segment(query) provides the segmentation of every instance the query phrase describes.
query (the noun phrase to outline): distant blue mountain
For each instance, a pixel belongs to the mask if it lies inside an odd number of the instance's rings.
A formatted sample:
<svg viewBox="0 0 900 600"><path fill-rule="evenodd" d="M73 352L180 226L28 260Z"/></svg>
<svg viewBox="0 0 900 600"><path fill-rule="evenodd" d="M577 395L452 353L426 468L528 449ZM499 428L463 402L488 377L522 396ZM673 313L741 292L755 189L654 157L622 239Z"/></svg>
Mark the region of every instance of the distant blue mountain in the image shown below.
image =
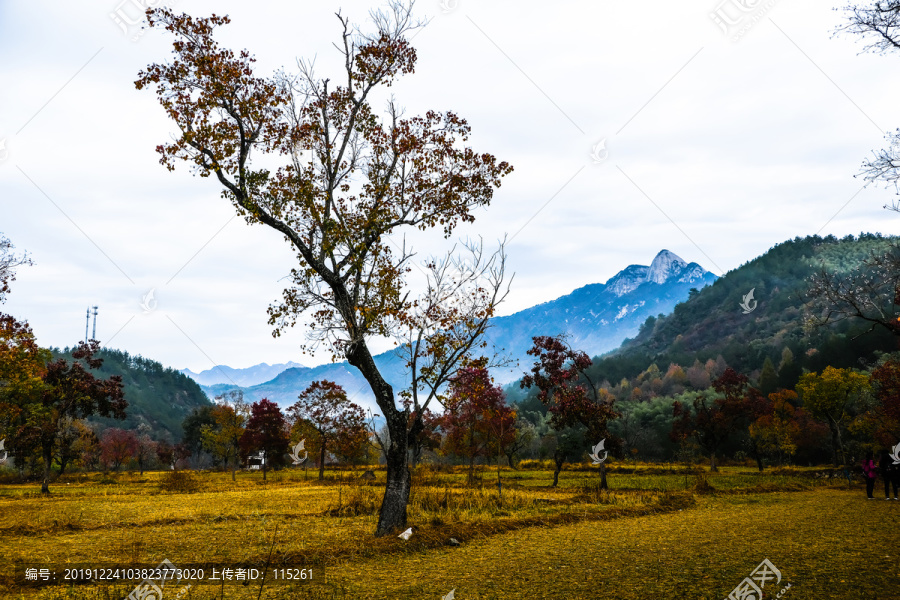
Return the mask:
<svg viewBox="0 0 900 600"><path fill-rule="evenodd" d="M678 303L687 299L691 288L700 289L712 283L717 277L696 263L688 263L667 249L658 253L649 266L630 265L603 284L587 285L555 300L532 307L508 316L494 318L486 335L489 347L518 361L518 366L494 370L493 375L498 384L517 380L534 362L527 354L534 336L566 334L571 346L595 356L619 347L625 339L636 336L642 323L650 316L670 313ZM244 387L245 399L255 401L264 397L277 402L283 407L293 404L302 390L315 380L328 379L340 384L355 402L374 409L374 401L367 383L357 370L345 361L308 368L300 366L286 369L269 381ZM375 361L386 380L398 391L406 387L406 369L403 359L390 351L375 357ZM204 391L212 397L230 389L242 386L219 381L216 385L203 386Z"/></svg>
<svg viewBox="0 0 900 600"><path fill-rule="evenodd" d="M182 369L181 372L190 377L202 386L208 386L218 384L230 384L236 386L252 386L272 380L285 370L293 368L306 369L303 365L291 361L287 363L270 365L266 363L262 363L246 368L234 368L224 365L218 365L210 369L205 370L197 374L188 369Z"/></svg>

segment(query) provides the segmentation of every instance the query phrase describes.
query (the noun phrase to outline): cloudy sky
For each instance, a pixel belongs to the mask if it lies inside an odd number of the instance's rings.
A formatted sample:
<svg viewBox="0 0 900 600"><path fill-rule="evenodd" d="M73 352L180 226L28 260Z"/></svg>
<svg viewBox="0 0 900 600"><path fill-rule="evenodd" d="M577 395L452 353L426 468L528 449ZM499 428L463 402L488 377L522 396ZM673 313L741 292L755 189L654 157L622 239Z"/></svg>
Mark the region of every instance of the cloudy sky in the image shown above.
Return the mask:
<svg viewBox="0 0 900 600"><path fill-rule="evenodd" d="M900 234L900 216L882 209L894 193L853 178L865 156L883 145L885 132L900 125L895 76L900 58L861 54L859 40L831 35L842 16L823 0L768 0L743 13L740 0L708 0L627 2L418 0L415 11L428 24L416 33L417 71L392 89L409 115L431 109L456 111L472 125L471 145L516 167L474 225L459 229L459 236L482 236L489 245L507 233L509 266L516 276L502 315L553 299L587 283L603 282L629 264L648 264L662 247L721 275L786 239L813 234L842 236L867 231ZM278 233L239 220L213 180L192 177L185 164L172 173L160 166L154 148L175 132L151 93L133 87L139 70L170 57L171 37L133 25L145 0L70 2L0 0L0 230L36 262L22 270L3 311L29 321L42 345L70 346L83 337L86 307L98 305L97 337L105 344L196 372L218 363L238 367L293 360L313 366L330 357L300 355L301 329L274 340L267 324L266 307L278 299L294 255ZM233 22L216 33L221 44L253 52L258 76L315 56L318 74L339 79L337 9L365 28L372 2L261 2L169 0L169 6L192 15L229 14ZM450 243L435 235L412 237L421 257L445 251Z"/></svg>

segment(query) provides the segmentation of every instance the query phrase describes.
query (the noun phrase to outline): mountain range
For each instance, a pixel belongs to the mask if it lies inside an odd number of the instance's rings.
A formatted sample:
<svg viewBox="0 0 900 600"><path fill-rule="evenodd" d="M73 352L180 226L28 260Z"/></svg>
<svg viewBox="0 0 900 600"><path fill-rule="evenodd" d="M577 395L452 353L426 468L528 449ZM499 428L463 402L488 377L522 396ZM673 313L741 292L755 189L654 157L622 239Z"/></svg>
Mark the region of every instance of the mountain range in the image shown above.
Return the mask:
<svg viewBox="0 0 900 600"><path fill-rule="evenodd" d="M557 299L512 314L492 319L485 337L489 351L500 352L512 359L514 366L494 370L493 375L498 384L517 380L530 366L532 359L527 354L533 336L565 334L572 347L595 356L619 347L625 339L637 335L647 317L670 313L678 303L688 299L692 288L702 289L718 278L695 262L688 263L668 250L661 250L648 265L630 265L604 283L589 284ZM265 397L287 407L294 403L299 393L315 380L328 379L342 385L351 399L364 406L374 407L368 385L356 369L344 361L311 367L290 363L283 365L257 365L244 370L221 366L196 374L186 369L182 372L194 378L211 398L231 389L242 388L248 402ZM386 380L398 391L405 387L406 369L404 362L393 350L375 356L375 361ZM282 368L282 370L266 381L258 380Z"/></svg>
<svg viewBox="0 0 900 600"><path fill-rule="evenodd" d="M273 379L285 370L293 368L306 368L301 363L290 362L271 365L262 363L246 368L235 368L225 365L219 365L196 374L189 369L182 369L181 372L190 377L199 384L208 386L220 383L228 383L238 386L253 386Z"/></svg>

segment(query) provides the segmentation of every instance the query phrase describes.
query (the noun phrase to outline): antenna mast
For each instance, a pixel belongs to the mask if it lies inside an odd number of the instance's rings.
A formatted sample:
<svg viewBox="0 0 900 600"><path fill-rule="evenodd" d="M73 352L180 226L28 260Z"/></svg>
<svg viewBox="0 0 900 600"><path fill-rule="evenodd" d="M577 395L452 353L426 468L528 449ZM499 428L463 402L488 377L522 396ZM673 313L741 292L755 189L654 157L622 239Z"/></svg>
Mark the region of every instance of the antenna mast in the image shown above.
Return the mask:
<svg viewBox="0 0 900 600"><path fill-rule="evenodd" d="M98 306L94 306L93 308L94 310L93 314L94 318L93 325L93 332L92 339L96 340L97 339L96 332L96 324L98 312Z"/></svg>
<svg viewBox="0 0 900 600"><path fill-rule="evenodd" d="M90 307L88 307L87 310L86 320L85 339L85 343L89 342L88 341L88 333L90 321Z"/></svg>

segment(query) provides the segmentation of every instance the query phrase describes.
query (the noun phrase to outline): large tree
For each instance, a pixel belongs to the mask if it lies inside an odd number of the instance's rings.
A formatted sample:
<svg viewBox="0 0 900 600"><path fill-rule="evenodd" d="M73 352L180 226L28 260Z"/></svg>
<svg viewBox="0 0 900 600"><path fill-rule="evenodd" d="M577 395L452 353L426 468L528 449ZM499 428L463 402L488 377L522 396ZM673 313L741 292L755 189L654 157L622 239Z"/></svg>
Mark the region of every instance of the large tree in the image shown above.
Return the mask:
<svg viewBox="0 0 900 600"><path fill-rule="evenodd" d="M150 428L145 422L138 426L137 437L137 445L134 457L138 465L140 475L143 476L144 471L156 456L157 444L159 443L151 438L150 432Z"/></svg>
<svg viewBox="0 0 900 600"><path fill-rule="evenodd" d="M12 316L0 313L0 427L6 436L12 435L16 419L21 416L26 399L35 398L44 387L44 377L46 373L46 364L52 357L48 350L40 348L32 331L27 323L19 321ZM8 440L7 448L12 447Z"/></svg>
<svg viewBox="0 0 900 600"><path fill-rule="evenodd" d="M890 359L885 361L872 371L871 380L878 403L874 411L878 424L875 434L884 442L893 443L893 440L900 439L900 360Z"/></svg>
<svg viewBox="0 0 900 600"><path fill-rule="evenodd" d="M725 411L730 414L730 421L735 428L749 431L749 427L760 418L772 411L771 401L756 388L750 386L748 377L729 367L724 373L712 382L713 389L723 396L721 404ZM763 471L762 451L758 438L751 435L747 441L752 455L756 460L759 472Z"/></svg>
<svg viewBox="0 0 900 600"><path fill-rule="evenodd" d="M59 475L63 475L68 465L81 459L84 451L84 442L90 439L91 435L95 435L84 421L70 418L63 419L57 439L57 444L56 453L54 458L59 468Z"/></svg>
<svg viewBox="0 0 900 600"><path fill-rule="evenodd" d="M313 382L300 394L296 403L287 410L294 424L303 421L315 431L315 437L309 441L308 447L310 451L319 453L319 479L323 481L326 451L339 454L354 454L354 449L359 451L369 442L364 409L347 399L345 390L338 384L327 380Z"/></svg>
<svg viewBox="0 0 900 600"><path fill-rule="evenodd" d="M801 430L802 408L796 408L799 403L797 393L791 390L781 390L770 393L768 397L771 403L769 412L758 417L749 427L750 436L758 446L760 451L777 458L779 465L784 465L784 458L789 458L796 453Z"/></svg>
<svg viewBox="0 0 900 600"><path fill-rule="evenodd" d="M459 223L473 221L476 210L489 204L496 188L513 167L465 145L470 132L467 122L452 112L431 111L407 118L391 98L383 119L369 105L373 96L415 68L416 56L407 34L419 25L412 18L412 2L391 0L384 11L371 13L375 29L370 35L352 27L347 18L337 14L342 31L337 47L344 60L341 81L316 76L310 62L300 62L299 74L260 78L253 74L253 57L245 50L236 55L213 41L214 28L230 23L227 16L196 18L162 9L148 10L148 23L175 34L174 58L171 63L149 65L136 82L137 89L155 85L159 101L179 130L173 143L157 146L164 166L173 170L176 160L188 161L201 177L214 176L239 214L250 224L263 224L276 230L294 249L298 261L282 303L268 309L275 336L308 315L312 350L320 343L336 358L344 358L365 377L391 433L387 457L387 483L375 535L382 535L405 527L410 485L406 448L422 427L420 415L485 326L498 299L488 280L467 280L477 290L475 307L450 333L462 331L464 342L456 347L427 343L422 347L437 363L427 382L411 380L412 389L436 384L422 403L414 402L417 416L410 425L409 413L396 405L394 391L381 374L369 348L370 338L408 331L426 332L425 340L439 339L431 325L453 313L437 310L425 315L405 290L412 255L406 246L394 240L406 229L437 230L448 238ZM278 170L252 164L256 155L269 155L266 166L284 158ZM464 286L443 301L445 307L470 290Z"/></svg>

